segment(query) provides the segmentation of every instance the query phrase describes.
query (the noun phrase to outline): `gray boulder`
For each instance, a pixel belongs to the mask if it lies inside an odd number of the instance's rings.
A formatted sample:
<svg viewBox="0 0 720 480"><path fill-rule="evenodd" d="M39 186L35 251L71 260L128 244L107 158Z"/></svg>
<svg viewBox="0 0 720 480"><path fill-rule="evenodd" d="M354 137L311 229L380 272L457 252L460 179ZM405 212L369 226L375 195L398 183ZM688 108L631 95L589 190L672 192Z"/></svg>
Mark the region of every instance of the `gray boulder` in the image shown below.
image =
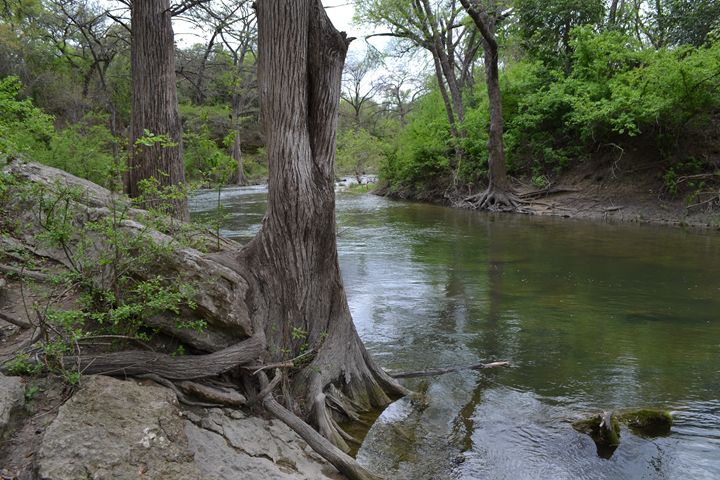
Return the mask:
<svg viewBox="0 0 720 480"><path fill-rule="evenodd" d="M25 398L24 396L25 388L21 377L6 377L0 373L0 441L12 426L15 417L24 405Z"/></svg>
<svg viewBox="0 0 720 480"><path fill-rule="evenodd" d="M184 431L184 419L180 416L175 395L163 387L143 386L131 381L123 381L103 376L83 377L83 385L75 395L59 409L58 415L48 428L37 456L37 469L39 478L45 480L109 479L126 480L142 478L153 479L187 479L214 478L202 475L194 466L192 456L187 449L187 441Z"/></svg>
<svg viewBox="0 0 720 480"><path fill-rule="evenodd" d="M180 479L184 480L289 479L323 480L344 478L333 467L312 451L304 441L281 422L246 415L238 410L198 409L192 412L181 412L173 392L163 387L119 380L103 376L83 377L82 388L60 408L57 416L47 430L36 458L38 477L43 480L110 479Z"/></svg>
<svg viewBox="0 0 720 480"><path fill-rule="evenodd" d="M251 416L245 417L236 411L232 412L213 409L205 416L187 423L186 428L190 449L194 452L196 466L207 475L214 475L223 480L235 480L239 478L271 480L282 479L297 479L318 480L343 478L336 469L318 455L294 432L282 422Z"/></svg>

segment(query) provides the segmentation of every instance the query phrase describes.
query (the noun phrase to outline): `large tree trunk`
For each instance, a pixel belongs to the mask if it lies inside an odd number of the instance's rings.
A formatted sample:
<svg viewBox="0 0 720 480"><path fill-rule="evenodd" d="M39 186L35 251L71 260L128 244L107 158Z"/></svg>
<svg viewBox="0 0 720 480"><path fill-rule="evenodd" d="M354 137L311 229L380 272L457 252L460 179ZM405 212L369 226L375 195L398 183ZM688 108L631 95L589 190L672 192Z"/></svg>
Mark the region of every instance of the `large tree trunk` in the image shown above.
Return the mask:
<svg viewBox="0 0 720 480"><path fill-rule="evenodd" d="M119 375L151 375L173 380L196 379L226 374L224 381L243 386L246 395L297 427L290 415L275 403L273 388L279 385L283 394L277 398L334 444L345 449L353 438L339 427L341 420L357 420L359 412L384 407L395 397L409 393L371 360L353 325L340 273L336 244L334 180L335 136L338 117L341 73L348 42L344 35L333 28L319 0L258 0L257 5L259 24L259 65L261 99L270 172L267 212L257 236L243 248L231 241L218 242L215 253L203 253L141 223L145 213L129 208L117 227L122 235L164 247L153 264L129 265L133 278L146 279L161 275L168 282L197 285L193 312L180 312L190 319L204 319L208 328L197 330L180 327L174 315L159 315L142 319L146 324L180 340L192 354L179 359L161 352L127 351L110 353L79 351L79 356L67 357L68 365L78 365L83 371ZM12 214L33 228L24 239L14 242L27 244L27 249L83 274L105 288L106 268L100 261L109 245L105 235L93 228L80 228L84 223L110 217L122 202L107 190L50 167L16 162L11 170L18 179L41 184L52 192L58 183L79 187L86 195L71 202L72 223L79 232L62 247L40 252L39 239L43 228L36 210L19 197ZM343 455L334 464L352 478L370 478L366 474L353 474L353 460ZM271 382L260 369L278 367ZM79 249L83 250L82 262L71 260ZM194 240L206 245L211 238L201 235Z"/></svg>
<svg viewBox="0 0 720 480"><path fill-rule="evenodd" d="M131 62L133 93L129 160L126 181L126 192L133 198L142 194L139 184L143 180L153 177L161 188L183 184L185 176L182 154L182 125L179 117L175 70L174 41L169 0L134 0L132 6ZM162 208L174 216L183 219L188 219L188 207L186 198L160 198L145 198L145 207ZM166 136L164 141L147 141L150 137L147 132L155 136Z"/></svg>
<svg viewBox="0 0 720 480"><path fill-rule="evenodd" d="M334 178L335 138L339 106L341 74L348 44L346 37L332 26L319 0L260 0L257 4L259 28L259 77L261 88L261 104L269 162L268 209L259 233L241 254L241 260L247 264L253 290L251 306L254 328L264 330L268 346L267 361L294 357L309 349L315 352L313 360L296 374L286 386L285 402L336 444L346 448L345 437L327 408L330 402L349 417L355 416L353 410L385 407L390 401L390 396L407 392L372 361L357 334L349 311L338 263L336 244Z"/></svg>

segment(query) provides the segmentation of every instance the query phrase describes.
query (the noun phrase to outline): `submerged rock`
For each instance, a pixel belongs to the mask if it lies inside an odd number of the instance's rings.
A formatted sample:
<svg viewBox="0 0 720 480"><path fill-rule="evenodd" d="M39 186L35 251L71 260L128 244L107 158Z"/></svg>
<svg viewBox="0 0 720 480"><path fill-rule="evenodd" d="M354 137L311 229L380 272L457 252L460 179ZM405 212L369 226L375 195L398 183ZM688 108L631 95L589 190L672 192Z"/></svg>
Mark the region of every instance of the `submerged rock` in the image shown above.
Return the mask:
<svg viewBox="0 0 720 480"><path fill-rule="evenodd" d="M21 377L6 377L0 373L0 440L2 440L12 425L14 417L17 413L24 405L25 398L24 395L25 389Z"/></svg>
<svg viewBox="0 0 720 480"><path fill-rule="evenodd" d="M45 480L74 480L79 478L106 479L181 479L185 480L286 479L342 479L337 470L312 451L306 443L283 423L246 415L239 410L197 409L192 412L181 412L173 392L163 387L119 380L103 376L84 377L82 387L59 411L46 433L36 460L38 478Z"/></svg>

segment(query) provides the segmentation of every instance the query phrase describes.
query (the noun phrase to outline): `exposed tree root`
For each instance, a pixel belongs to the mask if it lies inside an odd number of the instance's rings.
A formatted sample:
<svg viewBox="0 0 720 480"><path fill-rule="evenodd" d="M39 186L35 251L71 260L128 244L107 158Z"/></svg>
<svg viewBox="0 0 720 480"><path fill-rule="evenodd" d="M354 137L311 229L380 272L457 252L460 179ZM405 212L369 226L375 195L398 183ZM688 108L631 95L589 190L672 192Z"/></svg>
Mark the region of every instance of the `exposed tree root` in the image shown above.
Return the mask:
<svg viewBox="0 0 720 480"><path fill-rule="evenodd" d="M532 191L525 193L517 195L520 199L524 200L531 199L564 193L575 193L581 190L577 189L568 188L560 187L548 187L543 189Z"/></svg>
<svg viewBox="0 0 720 480"><path fill-rule="evenodd" d="M225 349L205 355L188 355L176 357L166 354L144 351L127 351L78 357L68 356L64 358L64 362L73 364L78 363L80 371L86 374L101 374L117 376L136 376L144 374L154 374L170 380L190 380L215 376L228 371L233 368L254 361L264 353L266 347L264 337L256 335Z"/></svg>
<svg viewBox="0 0 720 480"><path fill-rule="evenodd" d="M486 191L481 194L474 202L474 209L493 211L504 212L519 211L521 203L515 194L508 190L499 189L490 186Z"/></svg>
<svg viewBox="0 0 720 480"><path fill-rule="evenodd" d="M22 278L29 278L37 281L46 282L50 280L51 276L47 274L40 272L29 270L22 268L15 267L10 265L0 264L0 271L7 274L16 275Z"/></svg>
<svg viewBox="0 0 720 480"><path fill-rule="evenodd" d="M29 329L34 326L30 323L21 319L13 317L1 311L0 312L0 319L4 321L19 327L23 329Z"/></svg>
<svg viewBox="0 0 720 480"><path fill-rule="evenodd" d="M233 407L239 407L248 403L246 397L233 388L227 387L218 387L190 381L182 381L177 383L178 387L186 393L203 399L212 403L226 405Z"/></svg>
<svg viewBox="0 0 720 480"><path fill-rule="evenodd" d="M215 407L220 406L223 404L213 403L198 402L188 398L174 383L169 380L154 374L144 374L142 375L137 375L135 378L152 380L156 383L172 390L176 395L179 402L185 405L199 407Z"/></svg>
<svg viewBox="0 0 720 480"><path fill-rule="evenodd" d="M321 434L281 405L275 400L271 393L262 400L265 408L271 413L286 424L299 435L320 455L351 480L379 480L379 477L369 472L358 464L353 458L342 451ZM261 384L266 387L269 383L264 372L260 372Z"/></svg>

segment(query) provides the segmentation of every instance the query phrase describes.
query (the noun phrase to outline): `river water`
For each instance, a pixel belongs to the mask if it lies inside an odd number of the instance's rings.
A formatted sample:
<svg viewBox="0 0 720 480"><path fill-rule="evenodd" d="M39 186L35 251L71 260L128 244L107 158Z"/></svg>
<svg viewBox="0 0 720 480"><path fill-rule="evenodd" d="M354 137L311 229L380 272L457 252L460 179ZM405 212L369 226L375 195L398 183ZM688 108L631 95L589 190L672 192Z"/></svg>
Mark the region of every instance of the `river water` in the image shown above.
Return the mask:
<svg viewBox="0 0 720 480"><path fill-rule="evenodd" d="M720 234L694 233L673 229L585 222L561 219L486 214L390 200L373 196L341 193L337 196L338 248L348 299L359 334L374 357L384 368L395 371L418 370L498 360L512 361L512 367L478 373L470 371L408 382L409 387L427 394L420 400L403 399L389 406L372 427L358 453L358 461L392 479L720 479ZM609 460L597 457L592 439L573 430L570 423L587 413L607 409L645 406L668 408L676 420L669 436L646 440L623 430L620 447ZM243 242L254 236L265 210L265 191L261 186L223 190L220 200L230 215L223 233ZM196 218L207 217L217 204L217 193L203 191L190 204Z"/></svg>

